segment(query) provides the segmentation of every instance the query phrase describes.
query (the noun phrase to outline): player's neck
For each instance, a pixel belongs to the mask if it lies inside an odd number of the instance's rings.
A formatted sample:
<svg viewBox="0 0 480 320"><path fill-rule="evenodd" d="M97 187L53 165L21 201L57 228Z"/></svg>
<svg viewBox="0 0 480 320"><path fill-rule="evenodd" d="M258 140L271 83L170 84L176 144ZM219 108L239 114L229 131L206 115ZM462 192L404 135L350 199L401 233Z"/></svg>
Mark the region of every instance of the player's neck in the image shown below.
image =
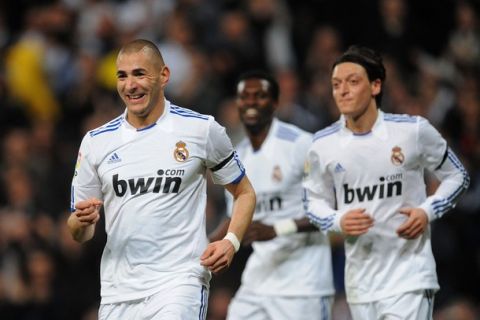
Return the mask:
<svg viewBox="0 0 480 320"><path fill-rule="evenodd" d="M271 123L270 123L259 131L254 133L246 131L253 149L256 151L260 149L267 136L271 126Z"/></svg>
<svg viewBox="0 0 480 320"><path fill-rule="evenodd" d="M150 126L156 122L157 122L164 112L165 106L163 98L152 110L145 115L138 115L131 113L127 112L127 120L134 128L139 129L145 128Z"/></svg>
<svg viewBox="0 0 480 320"><path fill-rule="evenodd" d="M378 116L378 110L376 105L370 105L362 114L358 115L350 116L346 116L346 127L356 134L365 134L371 131L375 123Z"/></svg>

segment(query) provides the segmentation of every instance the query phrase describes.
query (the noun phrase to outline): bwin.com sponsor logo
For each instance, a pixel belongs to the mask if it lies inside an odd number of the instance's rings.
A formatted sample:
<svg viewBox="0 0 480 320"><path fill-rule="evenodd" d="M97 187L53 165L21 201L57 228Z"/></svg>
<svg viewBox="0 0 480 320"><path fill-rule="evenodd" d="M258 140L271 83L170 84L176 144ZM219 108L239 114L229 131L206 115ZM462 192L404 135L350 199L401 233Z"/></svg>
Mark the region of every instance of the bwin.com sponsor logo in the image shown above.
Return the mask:
<svg viewBox="0 0 480 320"><path fill-rule="evenodd" d="M388 176L379 178L380 183L368 186L356 188L350 188L347 183L343 184L344 202L345 204L349 204L355 201L361 202L374 200L375 199L380 199L389 198L402 195L402 191L403 183L402 185L403 174L401 173Z"/></svg>
<svg viewBox="0 0 480 320"><path fill-rule="evenodd" d="M117 173L112 176L112 184L116 196L121 197L125 195L129 191L131 195L151 193L160 193L164 194L173 193L178 193L182 183L182 177L185 173L185 170L181 169L166 169L168 170L159 169L156 176L126 179L121 179Z"/></svg>

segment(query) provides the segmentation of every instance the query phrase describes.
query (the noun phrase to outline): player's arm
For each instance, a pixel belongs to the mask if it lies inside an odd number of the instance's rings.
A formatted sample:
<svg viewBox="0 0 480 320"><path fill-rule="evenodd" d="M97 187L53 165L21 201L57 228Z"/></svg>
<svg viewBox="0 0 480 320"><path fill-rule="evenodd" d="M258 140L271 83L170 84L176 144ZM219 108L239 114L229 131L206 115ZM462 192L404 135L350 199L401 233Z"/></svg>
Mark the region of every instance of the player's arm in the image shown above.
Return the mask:
<svg viewBox="0 0 480 320"><path fill-rule="evenodd" d="M255 241L267 241L272 239L276 237L301 232L307 232L318 231L319 229L311 223L307 217L297 219L288 219L280 220L276 222L272 225L268 225L261 222L257 221L252 222L247 231L243 239L243 245L249 245Z"/></svg>
<svg viewBox="0 0 480 320"><path fill-rule="evenodd" d="M304 190L304 206L306 211L306 215L314 225L316 225L322 232L327 233L331 231L336 232L340 232L346 235L357 236L366 233L373 225L373 218L361 208L346 210L340 210L336 209L335 191L333 177L326 172L326 167L322 162L314 144L307 154L307 160L305 168L305 177L303 182Z"/></svg>
<svg viewBox="0 0 480 320"><path fill-rule="evenodd" d="M75 204L75 210L70 216L67 221L68 228L74 240L78 242L83 243L93 238L95 230L95 226L100 218L100 213L99 213L102 202L96 198L92 198L87 200L81 201Z"/></svg>
<svg viewBox="0 0 480 320"><path fill-rule="evenodd" d="M244 176L239 183L230 183L224 187L233 195L233 206L231 218L228 226L226 235L223 239L210 243L201 257L201 264L205 266L212 272L217 273L228 267L230 265L235 253L239 249L240 243L244 236L247 229L251 222L256 204L256 198L254 190L248 178Z"/></svg>
<svg viewBox="0 0 480 320"><path fill-rule="evenodd" d="M101 183L95 168L91 141L88 133L83 139L80 148L71 187L71 201L70 208L71 214L67 221L67 225L73 239L81 243L88 241L94 236L96 222L99 220L100 216L99 210L103 202L98 199L102 199Z"/></svg>
<svg viewBox="0 0 480 320"><path fill-rule="evenodd" d="M296 219L291 218L279 220L272 225L265 224L259 221L255 221L250 225L244 238L244 244L246 245L250 244L254 241L267 241L279 236L283 236L300 232L306 232L319 231L318 227L311 223L310 219L305 215L304 217ZM303 134L295 141L293 152L290 153L293 173L300 182L304 174L306 156L311 145L312 135L310 134ZM299 197L302 196L301 190L299 190Z"/></svg>
<svg viewBox="0 0 480 320"><path fill-rule="evenodd" d="M466 191L469 185L470 179L469 175L460 161L437 130L423 118L419 118L418 133L418 149L421 156L421 164L436 176L440 180L440 184L433 195L429 196L419 207L400 208L400 213L405 215L409 218L397 229L397 234L402 237L409 239L414 239L421 235L427 228L429 223L439 218L454 207L462 194Z"/></svg>

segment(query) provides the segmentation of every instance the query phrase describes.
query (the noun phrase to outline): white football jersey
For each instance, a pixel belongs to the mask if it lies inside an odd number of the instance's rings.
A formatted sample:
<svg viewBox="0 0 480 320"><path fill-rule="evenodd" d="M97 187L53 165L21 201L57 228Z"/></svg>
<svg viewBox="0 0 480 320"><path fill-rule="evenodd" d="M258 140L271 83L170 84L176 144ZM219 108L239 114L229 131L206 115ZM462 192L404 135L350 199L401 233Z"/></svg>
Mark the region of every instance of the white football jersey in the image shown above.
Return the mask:
<svg viewBox="0 0 480 320"><path fill-rule="evenodd" d="M305 217L302 182L306 155L312 140L312 135L292 125L274 119L266 139L259 150L254 151L248 138L241 142L237 147L238 154L249 175L250 180L255 190L257 197L257 204L253 220L272 225L277 221L288 218L297 219ZM261 295L302 296L325 296L334 294L331 255L329 240L323 233L319 232L304 232L276 237L268 241L253 242L253 251L248 260L242 275L242 289ZM230 205L232 197L227 197Z"/></svg>
<svg viewBox="0 0 480 320"><path fill-rule="evenodd" d="M165 111L157 122L143 129L135 129L125 119L126 113L85 135L81 145L72 185L71 204L73 210L76 202L95 196L104 201L107 241L101 261L101 289L102 303L111 303L137 299L148 296L158 291L161 286L196 283L208 285L210 274L207 269L200 265L200 257L208 243L205 224L206 190L206 176L207 168L211 169L213 181L222 185L240 181L244 174L244 170L224 129L211 117L176 106L165 100Z"/></svg>
<svg viewBox="0 0 480 320"><path fill-rule="evenodd" d="M374 225L366 234L356 237L345 237L346 258L345 283L349 303L361 303L379 300L396 294L423 289L438 289L434 258L431 250L430 227L417 239L407 240L398 236L395 230L408 218L398 211L404 207L422 207L426 212L431 222L455 206L458 197L468 188L469 180L467 172L436 129L420 116L386 114L379 110L378 118L369 134L356 135L346 128L344 117L332 125L316 133L308 155L306 184L309 216L323 231L340 231L339 221L342 215L349 210L362 207L374 218ZM434 195L427 197L424 176L425 169L433 173L441 182Z"/></svg>

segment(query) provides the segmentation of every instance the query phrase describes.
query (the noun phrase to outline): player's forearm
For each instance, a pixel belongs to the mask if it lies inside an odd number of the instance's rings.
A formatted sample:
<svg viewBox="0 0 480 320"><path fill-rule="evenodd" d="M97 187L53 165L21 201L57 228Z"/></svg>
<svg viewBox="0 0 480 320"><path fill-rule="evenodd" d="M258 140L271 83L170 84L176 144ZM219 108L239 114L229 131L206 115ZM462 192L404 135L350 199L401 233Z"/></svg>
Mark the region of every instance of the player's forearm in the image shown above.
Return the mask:
<svg viewBox="0 0 480 320"><path fill-rule="evenodd" d="M306 232L319 231L319 228L312 224L308 218L307 217L303 218L294 220L295 223L297 227L297 232Z"/></svg>
<svg viewBox="0 0 480 320"><path fill-rule="evenodd" d="M83 243L93 238L95 230L95 224L91 224L86 226L82 225L75 216L74 213L73 215L72 213L67 222L68 227L71 234L74 240L78 242Z"/></svg>
<svg viewBox="0 0 480 320"><path fill-rule="evenodd" d="M307 198L307 204L306 215L309 220L322 231L326 233L330 231L341 232L340 222L343 212L334 209L327 201L315 194L309 191Z"/></svg>
<svg viewBox="0 0 480 320"><path fill-rule="evenodd" d="M437 177L441 180L441 182L434 194L426 199L420 206L427 214L430 222L440 217L455 206L462 194L469 188L470 178L467 172L453 153L449 157L442 166L435 173Z"/></svg>
<svg viewBox="0 0 480 320"><path fill-rule="evenodd" d="M232 217L230 223L228 227L228 232L233 232L241 242L244 236L246 231L252 220L256 202L256 198L255 193L253 191L242 194L234 201Z"/></svg>
<svg viewBox="0 0 480 320"><path fill-rule="evenodd" d="M251 223L253 216L256 204L256 196L254 190L249 181L245 176L232 193L234 197L233 209L230 223L228 227L228 232L234 233L240 241L242 240L248 227Z"/></svg>

